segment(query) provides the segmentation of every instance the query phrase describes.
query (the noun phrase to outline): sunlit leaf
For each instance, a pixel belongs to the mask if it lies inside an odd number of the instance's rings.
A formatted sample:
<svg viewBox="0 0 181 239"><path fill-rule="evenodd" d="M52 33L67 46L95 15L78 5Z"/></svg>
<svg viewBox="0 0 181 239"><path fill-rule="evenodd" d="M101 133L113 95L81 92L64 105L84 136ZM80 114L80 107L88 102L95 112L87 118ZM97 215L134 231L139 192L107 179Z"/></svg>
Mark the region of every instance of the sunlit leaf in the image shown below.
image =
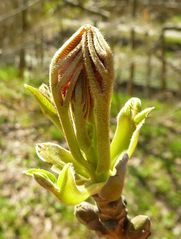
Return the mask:
<svg viewBox="0 0 181 239"><path fill-rule="evenodd" d="M38 144L36 146L36 150L37 154L41 160L46 161L46 162L56 166L57 169L61 170L67 162L68 163L72 163L77 173L81 174L83 176L88 177L88 175L86 172L86 171L83 166L74 159L70 151L69 151L65 149L59 145L52 143L46 142L48 143L44 143Z"/></svg>
<svg viewBox="0 0 181 239"><path fill-rule="evenodd" d="M25 84L25 88L29 90L31 92L38 102L40 106L42 111L60 130L61 128L61 126L58 117L57 112L55 107L47 96L42 93L41 90L40 90L29 85Z"/></svg>
<svg viewBox="0 0 181 239"><path fill-rule="evenodd" d="M141 103L140 99L134 97L129 100L128 100L119 113L117 117L117 127L111 145L111 153L112 165L114 165L119 155L124 151L128 149L131 138L133 133L136 128L136 126L134 120L133 120L136 114L141 111Z"/></svg>
<svg viewBox="0 0 181 239"><path fill-rule="evenodd" d="M137 126L135 131L133 132L130 142L127 152L129 156L130 157L131 157L137 145L139 137L140 130L143 125L145 121L146 120L142 120Z"/></svg>
<svg viewBox="0 0 181 239"><path fill-rule="evenodd" d="M54 176L55 175L46 170L42 169L30 169L25 172L25 173L30 176L39 175L52 182L53 183L57 182L56 181L56 177Z"/></svg>
<svg viewBox="0 0 181 239"><path fill-rule="evenodd" d="M123 152L127 152L130 158L133 153L135 149L138 142L139 134L140 130L144 123L146 118L149 114L154 108L155 107L150 107L145 109L141 111L141 103L140 99L134 97L127 101L125 105L123 107L118 115L117 120L117 126L116 131L111 144L111 150L112 166L113 168L119 158L123 153Z"/></svg>
<svg viewBox="0 0 181 239"><path fill-rule="evenodd" d="M61 201L67 204L71 205L75 205L85 200L92 195L97 193L99 191L103 184L102 183L94 184L90 185L86 187L85 185L79 186L76 185L75 177L74 175L74 171L71 164L66 164L63 169L59 175L57 182L57 186L59 190L59 197Z"/></svg>
<svg viewBox="0 0 181 239"><path fill-rule="evenodd" d="M147 117L148 117L148 116L151 112L152 111L156 108L154 107L149 107L143 110L137 114L136 115L134 118L134 122L137 124L138 124Z"/></svg>
<svg viewBox="0 0 181 239"><path fill-rule="evenodd" d="M26 174L27 175L32 176L41 186L50 191L53 192L57 189L55 188L57 179L56 178L53 174L48 171L41 169L30 169L25 172Z"/></svg>

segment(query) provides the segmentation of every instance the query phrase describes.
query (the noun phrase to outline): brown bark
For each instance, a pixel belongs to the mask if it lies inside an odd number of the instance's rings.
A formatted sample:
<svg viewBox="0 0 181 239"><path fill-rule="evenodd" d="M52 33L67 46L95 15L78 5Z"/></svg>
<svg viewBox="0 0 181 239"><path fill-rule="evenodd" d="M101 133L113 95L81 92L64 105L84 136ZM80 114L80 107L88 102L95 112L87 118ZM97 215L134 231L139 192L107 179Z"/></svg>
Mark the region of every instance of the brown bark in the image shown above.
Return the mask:
<svg viewBox="0 0 181 239"><path fill-rule="evenodd" d="M128 82L128 87L127 85L128 90L128 93L129 95L133 95L133 89L135 74L135 67L136 69L135 63L133 58L132 61L130 64L130 72ZM130 45L131 43L130 47L134 55L135 45L135 37L136 33L134 27L133 27L130 32ZM137 10L137 0L133 0L132 3L132 8L131 15L133 20L135 19Z"/></svg>
<svg viewBox="0 0 181 239"><path fill-rule="evenodd" d="M150 79L151 81L152 67L151 61L152 55L151 46L149 38L149 34L150 33L146 32L145 37L145 50L147 53L146 68L146 83L145 92L148 97L150 96L150 82L151 84Z"/></svg>
<svg viewBox="0 0 181 239"><path fill-rule="evenodd" d="M20 50L19 57L19 76L23 78L24 74L24 72L26 65L26 53L25 48L23 48ZM28 26L27 17L27 9L25 8L22 12L22 37L23 35L27 30ZM23 5L26 7L28 3L28 0L23 0Z"/></svg>
<svg viewBox="0 0 181 239"><path fill-rule="evenodd" d="M127 204L122 195L121 197L124 182L127 160L128 162L128 156L126 153L116 167L116 173L114 176L110 176L106 183L99 194L93 196L95 201L95 205L85 202L77 206L75 210L75 214L80 222L85 225L91 230L95 231L99 237L104 237L108 239L145 239L149 237L150 233L150 221L148 217L143 215L136 216L132 219L129 218L127 212Z"/></svg>
<svg viewBox="0 0 181 239"><path fill-rule="evenodd" d="M161 89L164 90L165 90L167 85L166 78L166 69L167 71L166 62L165 45L165 32L166 31L162 30L161 37L161 59L162 63L161 72Z"/></svg>
<svg viewBox="0 0 181 239"><path fill-rule="evenodd" d="M76 215L79 221L83 224L87 226L90 230L94 230L99 237L104 237L108 239L145 239L149 237L151 233L150 232L150 221L148 217L143 215L139 215L132 219L129 218L127 214L126 201L121 197L115 201L110 201L100 198L99 195L95 195L94 197L96 204L96 206L88 203L84 203L79 205L76 209Z"/></svg>

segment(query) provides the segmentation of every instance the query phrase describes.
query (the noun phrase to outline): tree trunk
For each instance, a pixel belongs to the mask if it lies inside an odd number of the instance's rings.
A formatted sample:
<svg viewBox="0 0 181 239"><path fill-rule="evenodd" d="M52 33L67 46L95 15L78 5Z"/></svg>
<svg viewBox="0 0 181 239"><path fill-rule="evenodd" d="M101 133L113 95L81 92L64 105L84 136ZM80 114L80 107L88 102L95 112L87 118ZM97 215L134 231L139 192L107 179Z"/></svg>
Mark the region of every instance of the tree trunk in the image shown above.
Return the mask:
<svg viewBox="0 0 181 239"><path fill-rule="evenodd" d="M146 79L145 92L147 96L148 98L150 94L150 83L152 71L152 67L151 62L152 55L150 43L149 36L148 32L146 32L145 37L145 47L146 45L145 49L147 53L146 69Z"/></svg>
<svg viewBox="0 0 181 239"><path fill-rule="evenodd" d="M22 79L24 75L24 71L26 66L26 52L24 47L23 46L20 50L19 57L19 74ZM22 37L23 38L23 35L26 31L28 27L27 18L27 9L26 9L22 11ZM28 3L28 0L23 0L23 4L25 7ZM23 39L22 38L22 40L23 43Z"/></svg>
<svg viewBox="0 0 181 239"><path fill-rule="evenodd" d="M166 81L166 63L165 48L165 38L164 36L165 32L166 31L162 30L161 37L161 59L162 63L161 72L161 89L164 90L166 89L166 84L167 86Z"/></svg>
<svg viewBox="0 0 181 239"><path fill-rule="evenodd" d="M130 72L129 70L129 76L127 88L128 92L129 95L133 95L134 80L135 74L135 63L133 58L129 68ZM135 31L133 27L131 30L131 49L134 54L135 44Z"/></svg>

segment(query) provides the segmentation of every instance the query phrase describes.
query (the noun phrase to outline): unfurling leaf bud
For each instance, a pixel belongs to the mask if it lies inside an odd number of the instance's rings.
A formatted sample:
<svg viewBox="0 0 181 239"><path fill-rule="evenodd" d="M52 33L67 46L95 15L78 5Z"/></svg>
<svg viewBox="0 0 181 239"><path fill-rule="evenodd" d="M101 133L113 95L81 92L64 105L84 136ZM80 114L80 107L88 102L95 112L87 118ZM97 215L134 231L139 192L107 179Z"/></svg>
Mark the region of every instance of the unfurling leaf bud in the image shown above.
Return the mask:
<svg viewBox="0 0 181 239"><path fill-rule="evenodd" d="M55 95L55 91L58 91L58 99L62 105L69 104L73 100L72 97L75 93L77 84L81 84L81 89L77 91L82 95L82 102L81 102L84 107L84 114L85 118L90 112L91 108L93 102L97 100L93 97L96 96L97 98L97 93L101 95L106 95L107 100L110 101L112 91L113 77L113 60L111 51L109 47L101 34L97 28L90 25L85 25L72 35L72 36L55 54L52 60L50 67L50 84L52 91L53 95Z"/></svg>
<svg viewBox="0 0 181 239"><path fill-rule="evenodd" d="M108 238L145 239L150 235L150 222L148 218L144 216L140 216L136 217L131 220L127 215L126 204L122 194L126 172L127 163L133 152L137 144L140 130L146 118L153 108L141 109L141 101L137 98L131 98L123 107L117 117L117 127L111 145L109 137L110 104L111 100L114 76L113 63L113 57L110 48L102 35L98 29L90 25L85 25L72 35L72 37L56 52L51 61L49 75L49 86L44 84L38 89L28 85L24 85L34 96L37 100L43 112L57 127L64 135L69 149L64 148L54 143L45 143L36 145L36 151L39 158L50 166L52 173L46 170L40 169L30 169L26 171L26 174L33 177L41 186L52 193L63 203L69 205L78 205L75 210L75 214L79 221L90 229L95 231L98 236L104 236ZM85 202L90 196L95 201L96 205Z"/></svg>
<svg viewBox="0 0 181 239"><path fill-rule="evenodd" d="M53 58L50 67L50 86L54 100L59 116L70 150L73 156L82 163L84 163L83 157L78 149L79 147L83 151L87 161L93 164L96 180L103 181L108 177L110 165L109 121L110 105L113 81L113 59L111 51L105 40L97 28L90 25L85 25L78 30L56 53ZM74 122L74 129L72 126L72 122Z"/></svg>

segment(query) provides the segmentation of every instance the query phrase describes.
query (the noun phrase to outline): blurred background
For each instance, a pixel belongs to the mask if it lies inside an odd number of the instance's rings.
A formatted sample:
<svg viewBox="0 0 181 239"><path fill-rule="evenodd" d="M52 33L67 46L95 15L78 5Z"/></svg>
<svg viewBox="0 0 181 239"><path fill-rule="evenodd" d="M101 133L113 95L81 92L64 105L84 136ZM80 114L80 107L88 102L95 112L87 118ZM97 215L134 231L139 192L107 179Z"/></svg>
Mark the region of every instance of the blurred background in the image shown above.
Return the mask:
<svg viewBox="0 0 181 239"><path fill-rule="evenodd" d="M41 188L32 180L24 175L23 170L32 167L46 167L36 158L34 144L49 141L64 144L63 136L42 114L36 102L23 87L24 82L38 87L41 83L48 83L48 69L51 58L57 49L83 24L90 23L98 27L104 35L114 52L115 70L116 76L111 113L111 137L115 131L115 118L121 107L130 96L140 97L143 102L143 107L150 106L157 107L145 124L141 133L138 147L129 164L124 192L128 202L129 215L145 214L151 217L152 225L152 239L181 239L181 194L179 190L181 186L181 65L181 0L102 0L98 1L92 0L8 0L0 2L0 157L0 239L61 239L92 239L96 237L77 222L73 215L73 208L64 206L51 195Z"/></svg>

